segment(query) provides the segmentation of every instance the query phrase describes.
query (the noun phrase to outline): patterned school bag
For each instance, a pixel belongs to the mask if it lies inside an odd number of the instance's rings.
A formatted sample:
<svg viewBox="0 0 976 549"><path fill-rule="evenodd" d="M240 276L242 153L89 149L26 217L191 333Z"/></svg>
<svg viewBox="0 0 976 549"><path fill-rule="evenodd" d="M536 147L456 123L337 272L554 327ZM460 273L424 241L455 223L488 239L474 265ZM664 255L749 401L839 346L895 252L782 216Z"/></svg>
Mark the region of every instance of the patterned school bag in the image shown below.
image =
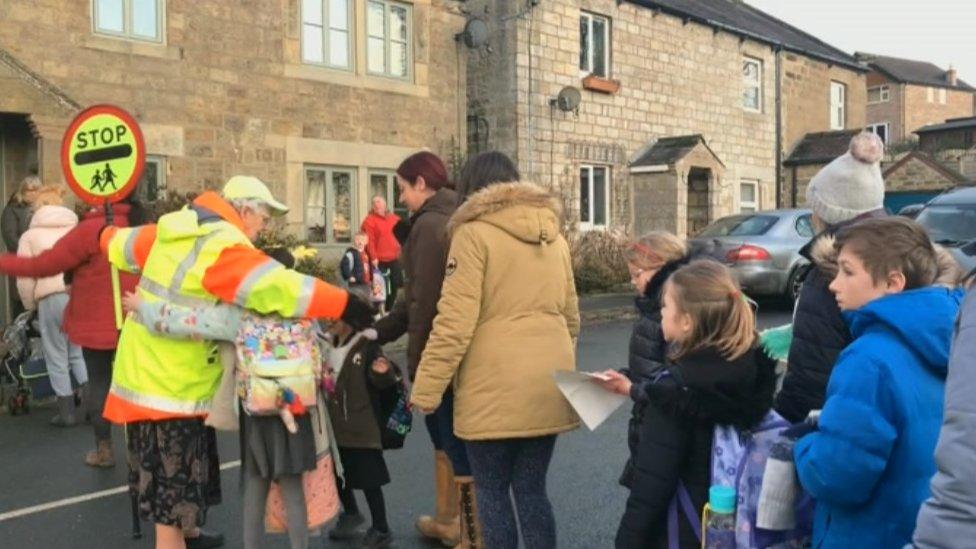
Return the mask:
<svg viewBox="0 0 976 549"><path fill-rule="evenodd" d="M240 366L238 370L238 392L245 411L252 415L275 415L279 413L280 399L284 390L289 390L300 399L306 408L315 407L317 403L316 394L321 365L320 351L316 342L317 324L310 320L294 320L273 316L261 316L245 313L242 318L242 322L236 347Z"/></svg>
<svg viewBox="0 0 976 549"><path fill-rule="evenodd" d="M805 494L797 500L795 509L797 526L790 530L764 530L756 527L759 498L765 469L773 445L781 439L780 434L791 425L772 409L752 431L741 431L730 426L716 426L714 430L711 463L711 485L731 486L736 489L737 501L735 516L735 541L737 549L772 548L778 549L808 546L811 534L814 508L813 500ZM683 485L679 485L678 493L671 505L670 520L676 524L677 510L679 506L701 539L701 519L691 504L690 496ZM668 528L676 533L678 528Z"/></svg>

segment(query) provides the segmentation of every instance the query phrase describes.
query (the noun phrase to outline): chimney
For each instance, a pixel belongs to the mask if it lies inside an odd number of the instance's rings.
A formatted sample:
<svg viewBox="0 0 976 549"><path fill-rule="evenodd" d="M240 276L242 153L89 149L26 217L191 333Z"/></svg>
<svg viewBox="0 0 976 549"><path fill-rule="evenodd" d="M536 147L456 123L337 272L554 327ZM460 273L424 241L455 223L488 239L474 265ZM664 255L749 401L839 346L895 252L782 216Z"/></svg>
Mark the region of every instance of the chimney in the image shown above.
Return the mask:
<svg viewBox="0 0 976 549"><path fill-rule="evenodd" d="M949 69L946 73L946 80L950 86L957 86L957 72L955 68L950 65Z"/></svg>

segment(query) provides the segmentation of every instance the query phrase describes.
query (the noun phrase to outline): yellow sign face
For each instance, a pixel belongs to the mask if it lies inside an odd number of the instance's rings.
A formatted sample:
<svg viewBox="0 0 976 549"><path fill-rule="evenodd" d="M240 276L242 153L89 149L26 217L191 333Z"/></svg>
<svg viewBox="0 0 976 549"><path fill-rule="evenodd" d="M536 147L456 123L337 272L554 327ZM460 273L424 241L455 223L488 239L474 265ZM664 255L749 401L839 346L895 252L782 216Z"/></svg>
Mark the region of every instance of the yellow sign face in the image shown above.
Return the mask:
<svg viewBox="0 0 976 549"><path fill-rule="evenodd" d="M145 150L143 138L139 127L129 114L115 107L102 105L87 109L74 120L66 133L62 145L62 164L69 184L78 196L92 204L99 204L121 200L133 191L144 168Z"/></svg>

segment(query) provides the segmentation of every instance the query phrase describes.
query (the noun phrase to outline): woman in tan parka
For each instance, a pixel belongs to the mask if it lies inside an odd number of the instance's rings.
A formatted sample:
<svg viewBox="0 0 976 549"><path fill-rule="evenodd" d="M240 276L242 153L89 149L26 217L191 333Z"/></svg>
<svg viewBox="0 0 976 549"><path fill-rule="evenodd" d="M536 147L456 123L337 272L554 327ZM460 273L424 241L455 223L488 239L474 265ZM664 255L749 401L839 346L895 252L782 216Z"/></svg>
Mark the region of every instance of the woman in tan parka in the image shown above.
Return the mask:
<svg viewBox="0 0 976 549"><path fill-rule="evenodd" d="M575 369L574 341L579 332L579 313L568 244L560 233L561 208L555 197L540 187L527 183L494 183L482 174L506 167L516 181L519 173L509 159L494 151L474 158L464 171L458 188L462 203L449 224L451 243L444 283L434 327L422 357L410 401L423 411L435 410L446 387L453 381L455 392L455 434L465 441L476 487L476 496L486 547L501 549L517 548L517 528L508 490L513 492L526 548L555 548L555 520L544 483L557 434L577 428L579 420L556 386L553 371Z"/></svg>

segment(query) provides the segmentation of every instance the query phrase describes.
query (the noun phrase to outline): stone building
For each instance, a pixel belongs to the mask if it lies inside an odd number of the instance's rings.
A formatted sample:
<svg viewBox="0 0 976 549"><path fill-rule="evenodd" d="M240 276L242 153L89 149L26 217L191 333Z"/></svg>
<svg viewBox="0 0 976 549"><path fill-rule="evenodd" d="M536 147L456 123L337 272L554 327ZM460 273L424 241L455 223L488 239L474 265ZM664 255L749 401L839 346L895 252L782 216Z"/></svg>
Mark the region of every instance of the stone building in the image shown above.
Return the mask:
<svg viewBox="0 0 976 549"><path fill-rule="evenodd" d="M458 4L450 0L282 0L271 2L88 0L6 0L0 4L0 189L8 197L25 174L37 170L46 182L63 181L59 164L59 142L71 118L82 108L99 103L113 103L131 112L141 125L147 142L148 163L140 193L151 196L161 189L184 190L217 186L234 174L251 174L266 180L291 208L286 222L316 243L331 249L346 246L368 209L370 195L381 194L393 201L396 185L392 171L404 157L422 148L456 159L465 146L466 126L464 121L466 48L454 38L466 22Z"/></svg>
<svg viewBox="0 0 976 549"><path fill-rule="evenodd" d="M861 128L864 124L864 68L851 56L742 2L569 0L525 4L508 0L473 0L465 3L471 14L483 18L490 28L488 46L470 55L468 78L469 153L494 148L514 156L525 178L558 190L566 202L570 228L620 228L633 232L656 228L691 234L709 221L734 212L777 207L781 160L806 133L838 128ZM571 91L559 94L568 88L580 90L578 106Z"/></svg>
<svg viewBox="0 0 976 549"><path fill-rule="evenodd" d="M880 135L886 142L895 143L909 139L915 131L923 126L940 123L948 119L973 116L976 105L976 89L959 78L955 69L943 69L931 63L857 52L856 56L872 70L867 76L867 127Z"/></svg>

